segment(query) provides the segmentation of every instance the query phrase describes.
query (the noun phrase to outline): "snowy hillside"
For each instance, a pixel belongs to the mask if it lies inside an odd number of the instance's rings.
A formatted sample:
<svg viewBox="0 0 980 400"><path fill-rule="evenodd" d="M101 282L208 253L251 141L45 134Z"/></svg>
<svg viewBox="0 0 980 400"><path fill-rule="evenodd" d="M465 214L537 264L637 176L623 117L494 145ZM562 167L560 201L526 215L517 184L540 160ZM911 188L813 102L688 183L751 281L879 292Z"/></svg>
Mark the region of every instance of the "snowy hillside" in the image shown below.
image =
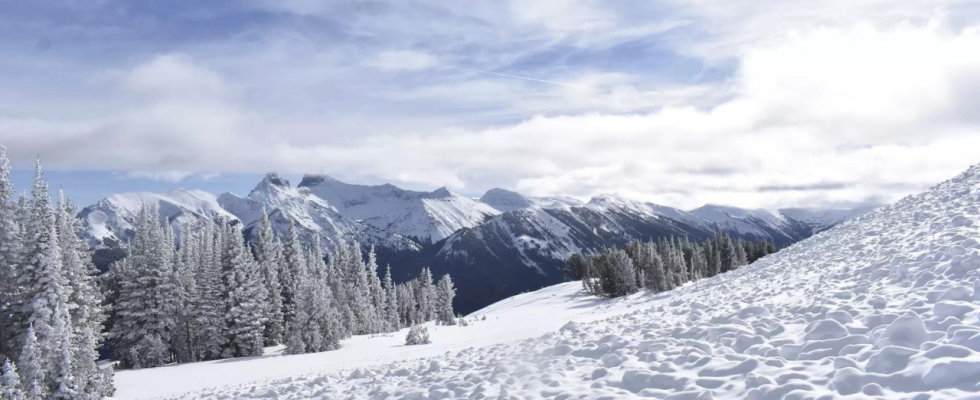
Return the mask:
<svg viewBox="0 0 980 400"><path fill-rule="evenodd" d="M106 239L119 241L121 239L127 241L131 238L133 223L144 204L149 205L156 205L159 209L161 220L165 218L174 223L175 233L179 236L182 228L199 222L220 220L233 221L237 218L220 206L215 195L199 190L174 189L162 194L143 192L133 192L112 195L80 211L78 217L84 220L86 226L85 237L94 246L100 246Z"/></svg>
<svg viewBox="0 0 980 400"><path fill-rule="evenodd" d="M219 205L243 222L246 229L251 228L258 220L261 209L265 208L273 225L273 229L283 238L291 225L296 226L302 238L311 238L317 232L320 236L322 245L327 248L332 248L342 240L356 240L365 245L373 244L390 249L416 251L419 247L412 241L395 233L385 232L343 216L324 200L314 195L306 188L293 188L287 180L280 178L276 173L269 173L246 198L230 193L222 194L218 199Z"/></svg>
<svg viewBox="0 0 980 400"><path fill-rule="evenodd" d="M505 300L474 314L488 318L468 327L434 327L434 344L406 348L395 338L354 338L339 351L305 356L270 356L226 363L217 362L118 373L119 398L144 398L192 391L181 398L300 399L310 398L481 399L591 398L620 399L643 397L678 399L884 398L931 399L975 398L980 387L980 166L926 192L869 212L740 269L657 295L640 293L625 299L598 301L585 298L572 282Z"/></svg>
<svg viewBox="0 0 980 400"><path fill-rule="evenodd" d="M516 192L498 188L488 190L480 199L480 202L488 205L501 212L505 212L523 208L536 207L581 206L582 202L570 197L557 196L547 197L537 197L527 196Z"/></svg>
<svg viewBox="0 0 980 400"><path fill-rule="evenodd" d="M436 242L463 228L474 227L485 221L488 217L500 213L496 209L468 197L457 194L443 188L430 192L418 192L401 189L389 184L377 186L357 185L344 183L328 176L306 175L298 186L305 188L337 209L340 214L348 218L361 221L378 229L417 239L424 243Z"/></svg>

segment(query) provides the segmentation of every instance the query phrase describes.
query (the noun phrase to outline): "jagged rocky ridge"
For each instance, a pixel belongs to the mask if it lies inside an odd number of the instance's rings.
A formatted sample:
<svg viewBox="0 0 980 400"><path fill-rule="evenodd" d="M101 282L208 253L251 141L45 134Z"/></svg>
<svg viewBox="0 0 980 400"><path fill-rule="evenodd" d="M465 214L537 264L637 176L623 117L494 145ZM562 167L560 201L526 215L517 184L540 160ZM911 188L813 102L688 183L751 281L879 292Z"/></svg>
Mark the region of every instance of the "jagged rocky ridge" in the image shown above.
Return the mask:
<svg viewBox="0 0 980 400"><path fill-rule="evenodd" d="M247 236L264 206L278 234L284 234L292 223L307 240L318 233L321 245L328 251L342 240L354 240L377 249L381 266L391 263L396 280L408 280L428 265L436 275L451 273L460 291L455 307L463 313L474 310L499 299L559 282L564 260L573 252L598 250L605 246L617 246L634 239L647 240L672 236L686 236L692 240L704 240L720 229L734 236L750 240L765 238L780 246L791 244L856 214L849 211L788 210L784 211L750 210L710 205L689 212L611 195L598 196L585 203L567 197L533 197L502 189L491 189L478 201L442 188L431 192L407 191L391 185L369 186L348 184L323 175L306 175L297 187L271 172L245 197L227 193L217 196L202 191L175 189L163 194L131 193L112 195L78 213L87 225L86 237L99 251L96 259L103 269L119 255L118 246L132 237L131 224L143 203L157 204L161 215L173 223L177 235L202 223L242 223Z"/></svg>

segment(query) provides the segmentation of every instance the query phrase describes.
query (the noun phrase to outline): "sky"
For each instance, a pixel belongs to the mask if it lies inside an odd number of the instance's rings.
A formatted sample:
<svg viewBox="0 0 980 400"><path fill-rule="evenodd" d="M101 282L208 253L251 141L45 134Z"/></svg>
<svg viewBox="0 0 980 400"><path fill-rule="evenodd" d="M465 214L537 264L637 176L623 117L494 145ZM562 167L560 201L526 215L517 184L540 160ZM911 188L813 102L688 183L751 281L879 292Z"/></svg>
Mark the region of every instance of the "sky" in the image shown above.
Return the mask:
<svg viewBox="0 0 980 400"><path fill-rule="evenodd" d="M295 181L305 173L328 174L350 183L391 183L407 189L432 190L441 186L475 197L496 186L532 195L565 195L583 198L610 192L687 210L708 203L754 208L801 207L846 207L892 201L953 176L980 160L980 4L976 1L788 0L466 0L213 0L208 1L0 0L0 140L15 167L14 182L24 189L39 156L52 184L85 205L112 193L180 187L244 194L268 171L277 171Z"/></svg>

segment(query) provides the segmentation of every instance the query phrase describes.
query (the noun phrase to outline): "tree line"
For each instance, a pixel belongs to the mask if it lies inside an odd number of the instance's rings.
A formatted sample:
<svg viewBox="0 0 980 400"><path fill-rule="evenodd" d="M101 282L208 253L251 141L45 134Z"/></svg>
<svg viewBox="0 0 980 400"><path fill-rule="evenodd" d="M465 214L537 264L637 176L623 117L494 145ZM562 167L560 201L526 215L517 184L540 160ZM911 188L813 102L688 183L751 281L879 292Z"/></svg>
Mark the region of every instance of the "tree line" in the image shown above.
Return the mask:
<svg viewBox="0 0 980 400"><path fill-rule="evenodd" d="M389 267L380 279L373 246L365 258L358 242L341 242L329 257L322 254L318 235L304 243L291 225L283 238L276 235L264 208L253 230L252 239L248 244L238 221L203 222L176 232L168 220L161 220L157 206L144 204L133 222L133 239L125 248L126 256L110 265L108 272L98 275L88 244L82 239L83 223L75 217L79 208L61 194L53 205L39 161L30 195L16 198L4 149L0 147L0 322L0 399L32 400L49 399L98 399L112 395L112 364L98 366L99 349L107 344L113 361L122 368L145 368L177 363L261 355L264 347L283 344L290 355L338 349L340 340L354 335L387 333L433 320L446 325L457 324L452 305L456 290L448 273L435 282L427 267L413 281L395 284Z"/></svg>
<svg viewBox="0 0 980 400"><path fill-rule="evenodd" d="M592 255L574 254L567 259L564 270L565 280L580 280L588 293L603 297L618 297L635 293L643 288L656 293L667 291L689 282L737 269L778 250L770 240L747 241L730 237L727 233L719 231L710 239L701 243L692 242L685 237L661 238L650 242L633 241L628 243L621 249L610 247Z"/></svg>
<svg viewBox="0 0 980 400"><path fill-rule="evenodd" d="M435 283L428 269L423 269L419 277L406 283L394 284L389 266L382 281L377 274L378 267L373 246L363 258L360 244L353 242L341 243L329 257L323 257L317 234L304 246L295 227L290 226L284 238L278 238L264 209L256 223L252 243L246 243L239 223L205 223L192 229L185 229L178 241L169 222L160 222L155 206L144 206L137 217L134 237L127 256L113 264L103 278L111 308L107 322L112 358L127 368L145 368L177 363L261 355L264 347L284 344L289 355L338 349L340 340L356 335L386 333L435 319L444 324L456 324L452 306L455 290L448 274Z"/></svg>

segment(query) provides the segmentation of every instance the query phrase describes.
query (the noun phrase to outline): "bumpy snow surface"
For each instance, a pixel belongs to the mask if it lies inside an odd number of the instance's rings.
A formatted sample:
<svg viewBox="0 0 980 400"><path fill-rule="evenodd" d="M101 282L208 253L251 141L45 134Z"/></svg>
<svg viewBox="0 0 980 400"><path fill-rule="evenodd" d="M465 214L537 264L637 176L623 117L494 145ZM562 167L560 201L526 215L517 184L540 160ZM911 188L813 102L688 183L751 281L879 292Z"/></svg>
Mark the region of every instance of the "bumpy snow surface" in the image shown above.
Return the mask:
<svg viewBox="0 0 980 400"><path fill-rule="evenodd" d="M270 357L255 364L272 379L186 393L182 398L287 399L623 399L644 397L678 399L803 399L868 398L929 399L976 398L980 387L980 281L977 274L980 267L980 168L976 168L925 193L870 212L741 269L658 295L639 294L620 300L590 301L571 282L509 299L476 313L489 318L468 327L436 327L431 345L407 348L396 345L404 336L374 339L356 338L341 351L308 356ZM186 366L119 374L121 397L141 397L168 378L170 386L188 385L167 376ZM310 362L305 357L318 357L316 362L344 364L323 372L283 377L274 362L290 365ZM345 350L360 348L378 355L374 360L343 361ZM228 360L225 373L248 372L248 361ZM217 368L199 367L200 378L224 382ZM541 332L561 320L572 320L547 333ZM467 348L466 337L482 347ZM149 385L142 394L135 387L143 382ZM498 335L500 343L487 346Z"/></svg>

